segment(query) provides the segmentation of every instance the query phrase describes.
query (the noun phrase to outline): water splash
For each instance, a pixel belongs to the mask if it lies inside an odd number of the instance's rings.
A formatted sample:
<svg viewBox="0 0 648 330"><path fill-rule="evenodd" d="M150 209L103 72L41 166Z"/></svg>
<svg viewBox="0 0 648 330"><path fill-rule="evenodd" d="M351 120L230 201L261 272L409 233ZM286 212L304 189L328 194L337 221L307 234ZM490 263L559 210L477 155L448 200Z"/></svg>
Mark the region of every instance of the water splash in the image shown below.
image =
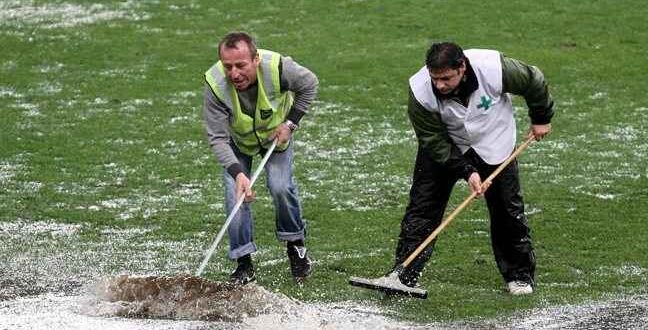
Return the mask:
<svg viewBox="0 0 648 330"><path fill-rule="evenodd" d="M187 275L180 275L172 277L158 276L138 276L120 275L113 278L103 280L96 287L96 300L94 306L90 306L88 313L97 316L109 317L114 316L134 318L151 318L197 320L240 322L247 318L272 313L282 313L293 308L300 303L285 296L270 292L255 284L250 284L243 286L237 286L227 283L211 281L198 277Z"/></svg>

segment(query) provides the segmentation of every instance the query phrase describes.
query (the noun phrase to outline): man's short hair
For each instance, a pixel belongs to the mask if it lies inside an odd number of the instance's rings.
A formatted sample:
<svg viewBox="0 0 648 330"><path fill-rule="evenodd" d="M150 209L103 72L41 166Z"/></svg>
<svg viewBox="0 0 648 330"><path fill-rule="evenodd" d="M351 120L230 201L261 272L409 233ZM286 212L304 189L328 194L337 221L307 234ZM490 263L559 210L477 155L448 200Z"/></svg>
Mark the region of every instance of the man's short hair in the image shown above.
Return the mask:
<svg viewBox="0 0 648 330"><path fill-rule="evenodd" d="M237 43L242 42L246 43L250 51L251 58L255 57L257 53L256 43L253 37L248 34L248 33L240 31L233 31L226 34L218 44L218 53L220 58L220 53L222 48L237 48Z"/></svg>
<svg viewBox="0 0 648 330"><path fill-rule="evenodd" d="M461 47L454 43L450 42L442 42L438 43L433 43L426 53L426 66L429 71L434 71L450 69L458 69L465 61L465 56Z"/></svg>

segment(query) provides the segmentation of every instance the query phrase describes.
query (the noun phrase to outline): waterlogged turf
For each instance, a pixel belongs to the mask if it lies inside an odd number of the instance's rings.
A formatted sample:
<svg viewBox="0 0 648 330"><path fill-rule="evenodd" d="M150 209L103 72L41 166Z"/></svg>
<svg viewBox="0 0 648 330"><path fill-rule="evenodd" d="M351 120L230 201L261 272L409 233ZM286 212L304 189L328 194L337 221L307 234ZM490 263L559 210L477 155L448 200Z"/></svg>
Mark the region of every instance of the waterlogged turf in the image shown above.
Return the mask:
<svg viewBox="0 0 648 330"><path fill-rule="evenodd" d="M0 328L30 329L81 328L201 329L220 326L254 328L304 326L360 329L434 327L506 328L569 327L595 329L599 323L639 329L645 321L648 250L645 220L648 209L648 112L646 51L648 7L639 1L564 2L372 1L254 1L249 4L235 1L52 1L10 0L0 2L0 265ZM509 297L497 272L490 248L487 212L482 201L472 204L440 236L435 253L420 282L428 293L427 300L385 298L382 294L348 285L349 277L378 278L390 271L400 222L407 200L417 142L406 115L407 79L423 65L424 52L432 40L454 40L468 48L493 48L543 69L557 104L552 134L540 143L534 143L520 158L524 194L538 261L536 292L532 296ZM320 78L320 93L295 135L296 172L308 227L308 248L316 263L313 275L302 287L293 284L284 247L275 240L272 204L261 179L255 204L258 289L291 307L229 321L127 318L86 312L97 305L96 283L124 274L165 277L193 274L224 219L220 168L205 141L202 117L203 72L215 62L218 37L240 28L257 36L260 46L286 54L313 70ZM203 274L209 281L225 281L234 265L226 259L226 239ZM524 134L528 123L524 101L515 99L519 136ZM450 203L454 207L467 196L466 186L460 183Z"/></svg>

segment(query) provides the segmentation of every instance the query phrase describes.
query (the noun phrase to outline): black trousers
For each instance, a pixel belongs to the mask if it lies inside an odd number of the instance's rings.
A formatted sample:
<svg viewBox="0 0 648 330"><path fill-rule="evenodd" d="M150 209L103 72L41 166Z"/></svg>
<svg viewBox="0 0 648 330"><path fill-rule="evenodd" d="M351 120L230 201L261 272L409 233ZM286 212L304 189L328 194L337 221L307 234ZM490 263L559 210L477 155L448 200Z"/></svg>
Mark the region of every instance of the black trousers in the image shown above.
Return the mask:
<svg viewBox="0 0 648 330"><path fill-rule="evenodd" d="M535 258L520 187L517 161L513 161L495 178L484 196L488 207L490 219L491 243L498 269L506 282L520 280L534 284ZM454 185L460 178L446 166L433 160L423 149L419 148L417 155L410 194L410 200L401 223L401 230L397 247L395 265L401 264L440 224ZM414 286L432 253L436 239L401 273L400 280L407 285ZM484 162L471 148L465 155L468 160L478 171L483 181L498 167Z"/></svg>

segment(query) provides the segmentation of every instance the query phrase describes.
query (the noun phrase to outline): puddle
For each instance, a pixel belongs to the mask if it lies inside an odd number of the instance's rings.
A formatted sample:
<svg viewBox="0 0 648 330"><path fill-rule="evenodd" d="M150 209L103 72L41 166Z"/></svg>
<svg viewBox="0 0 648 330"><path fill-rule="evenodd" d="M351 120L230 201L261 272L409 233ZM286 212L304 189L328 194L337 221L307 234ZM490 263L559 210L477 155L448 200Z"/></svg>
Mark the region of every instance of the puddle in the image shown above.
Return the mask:
<svg viewBox="0 0 648 330"><path fill-rule="evenodd" d="M399 321L390 317L382 310L374 306L349 302L329 304L306 304L272 292L253 284L234 290L216 282L205 283L191 279L180 281L176 278L163 278L162 284L153 282L150 277L127 277L126 282L118 283L125 278L116 277L93 288L94 292L71 295L64 293L48 293L0 301L0 329L29 329L40 330L63 329L144 329L192 329L346 329L350 330L377 329L529 329L644 329L648 319L648 296L643 295L575 306L565 306L535 309L506 318L463 322L416 324ZM161 288L144 286L140 288L138 280ZM212 301L200 301L209 296ZM113 289L103 292L111 284Z"/></svg>
<svg viewBox="0 0 648 330"><path fill-rule="evenodd" d="M387 317L377 308L369 306L359 306L351 303L325 304L305 304L268 291L256 285L248 285L244 291L245 295L238 303L240 310L230 310L222 304L211 305L210 307L198 306L194 312L184 313L167 313L171 310L191 310L190 306L178 307L170 307L170 303L151 300L143 304L128 302L104 302L98 296L88 295L69 296L51 293L30 297L20 297L14 300L0 301L0 329L21 329L40 330L63 329L96 329L101 330L124 329L179 329L264 329L347 329L351 330L372 329L421 329L428 328L402 322ZM195 311L201 311L212 316L219 316L220 320L205 321L207 320L184 319L205 316ZM149 318L158 315L173 315L177 319L159 318ZM229 321L223 319L221 313L231 313L226 316ZM137 311L129 317L122 316ZM259 302L255 309L252 302ZM147 303L149 308L140 308Z"/></svg>
<svg viewBox="0 0 648 330"><path fill-rule="evenodd" d="M98 329L96 330L129 329L210 329L205 322L191 321L142 319L124 319L116 317L99 317L84 313L92 304L92 299L84 296L66 296L58 294L49 293L32 297L23 297L10 301L0 301L0 329L31 330L51 330L56 329L67 330Z"/></svg>
<svg viewBox="0 0 648 330"><path fill-rule="evenodd" d="M636 296L632 297L619 298L606 302L600 302L576 306L566 306L534 310L526 314L520 315L505 323L503 328L518 329L628 329L645 329L648 322L648 296Z"/></svg>

